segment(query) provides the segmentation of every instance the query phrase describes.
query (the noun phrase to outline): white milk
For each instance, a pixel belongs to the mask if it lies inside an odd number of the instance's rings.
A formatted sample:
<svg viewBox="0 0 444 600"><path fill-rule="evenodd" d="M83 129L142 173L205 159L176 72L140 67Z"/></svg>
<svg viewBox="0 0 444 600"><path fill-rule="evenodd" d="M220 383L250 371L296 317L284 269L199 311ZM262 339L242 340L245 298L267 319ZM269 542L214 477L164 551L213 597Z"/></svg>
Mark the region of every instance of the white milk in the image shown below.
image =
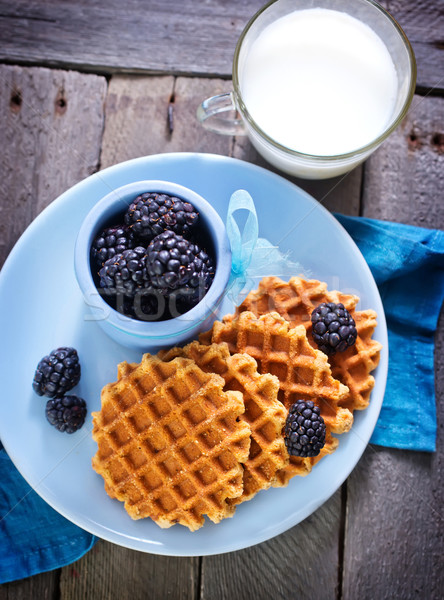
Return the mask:
<svg viewBox="0 0 444 600"><path fill-rule="evenodd" d="M397 77L394 65L386 46L375 32L362 22L342 12L319 8L295 12L280 18L266 27L252 44L241 66L240 79L241 91L246 107L255 121L271 138L288 148L304 153L325 156L351 152L369 143L382 133L392 114L397 96Z"/></svg>

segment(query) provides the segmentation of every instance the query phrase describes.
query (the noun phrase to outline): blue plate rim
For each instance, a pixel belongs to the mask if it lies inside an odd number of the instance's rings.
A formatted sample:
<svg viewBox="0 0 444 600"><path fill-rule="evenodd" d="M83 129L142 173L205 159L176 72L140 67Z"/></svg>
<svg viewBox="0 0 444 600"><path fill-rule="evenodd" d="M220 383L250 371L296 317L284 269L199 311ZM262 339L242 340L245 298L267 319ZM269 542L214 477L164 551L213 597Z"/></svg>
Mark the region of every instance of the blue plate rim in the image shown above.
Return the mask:
<svg viewBox="0 0 444 600"><path fill-rule="evenodd" d="M387 376L388 364L388 344L386 320L380 295L370 270L358 247L345 229L327 209L306 192L285 178L262 167L239 159L211 153L181 152L173 152L135 158L113 165L82 180L61 194L34 219L19 238L7 258L0 273L0 299L3 294L3 283L7 278L14 262L16 254L33 234L34 230L44 226L45 220L49 219L53 211L60 210L63 204L72 201L72 196L80 192L92 181L98 178L105 180L106 175L124 172L130 166L161 160L172 161L194 159L237 164L243 169L274 179L277 185L294 189L319 208L330 221L333 226L339 228L347 242L360 259L379 301L377 308L379 339L384 343L377 371L377 380L379 395L379 410L373 412L372 422L360 450L355 452L354 456L356 460L341 472L340 482L330 493L307 506L305 510L299 511L297 518L290 514L271 532L253 535L247 540L242 539L214 550L202 548L197 552L178 551L155 543L151 545L149 540L140 540L140 544L129 535L112 531L80 515L61 507L46 488L39 489L30 482L28 477L19 469L26 480L45 501L66 518L95 535L122 546L155 554L173 556L206 556L235 551L258 544L281 534L302 521L332 496L353 470L363 453L376 423L382 403ZM8 454L16 465L20 465L20 459L6 437L4 445Z"/></svg>

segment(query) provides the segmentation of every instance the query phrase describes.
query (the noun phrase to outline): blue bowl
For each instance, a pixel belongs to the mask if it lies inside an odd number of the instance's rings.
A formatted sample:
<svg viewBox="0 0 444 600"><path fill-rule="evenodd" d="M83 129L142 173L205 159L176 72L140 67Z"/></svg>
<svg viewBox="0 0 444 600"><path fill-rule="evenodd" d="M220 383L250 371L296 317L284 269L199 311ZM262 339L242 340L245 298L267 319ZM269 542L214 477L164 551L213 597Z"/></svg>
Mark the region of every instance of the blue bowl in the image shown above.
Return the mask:
<svg viewBox="0 0 444 600"><path fill-rule="evenodd" d="M215 319L220 317L218 310L229 280L231 269L231 254L229 242L223 222L213 207L202 197L186 187L166 181L149 180L131 183L118 188L109 193L96 204L87 215L82 224L76 240L74 261L76 277L85 301L98 324L110 337L123 346L138 350L154 352L161 348L182 344L193 338L210 327ZM92 243L97 235L106 227L123 221L123 216L129 205L138 195L147 192L161 192L178 197L192 204L200 214L199 227L211 245L216 266L213 282L205 295L196 306L184 314L172 319L160 321L143 321L125 316L110 306L103 298L95 284L90 261Z"/></svg>

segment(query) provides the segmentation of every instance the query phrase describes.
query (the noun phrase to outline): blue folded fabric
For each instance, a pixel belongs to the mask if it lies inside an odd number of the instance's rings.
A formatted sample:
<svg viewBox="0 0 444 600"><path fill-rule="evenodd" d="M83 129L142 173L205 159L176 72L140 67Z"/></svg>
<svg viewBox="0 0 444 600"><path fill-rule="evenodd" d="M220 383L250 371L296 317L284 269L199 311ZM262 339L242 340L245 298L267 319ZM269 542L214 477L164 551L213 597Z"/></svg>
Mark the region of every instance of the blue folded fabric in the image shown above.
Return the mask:
<svg viewBox="0 0 444 600"><path fill-rule="evenodd" d="M380 417L371 441L376 444L397 448L428 451L435 450L436 419L433 358L435 329L444 295L444 232L361 218L336 216L356 242L369 265L379 287L387 318L389 333L389 372L386 392ZM20 579L69 564L84 555L95 544L96 538L68 521L45 503L28 485L15 468L3 449L0 449L0 583Z"/></svg>
<svg viewBox="0 0 444 600"><path fill-rule="evenodd" d="M96 538L70 522L54 510L32 490L19 473L0 444L0 583L21 579L69 564L81 557L94 545Z"/></svg>
<svg viewBox="0 0 444 600"><path fill-rule="evenodd" d="M386 391L379 419L371 439L371 443L394 448L433 452L436 448L436 415L434 373L434 336L444 296L444 232L366 218L335 215L358 245L371 270L379 289L387 320L389 347L389 365Z"/></svg>

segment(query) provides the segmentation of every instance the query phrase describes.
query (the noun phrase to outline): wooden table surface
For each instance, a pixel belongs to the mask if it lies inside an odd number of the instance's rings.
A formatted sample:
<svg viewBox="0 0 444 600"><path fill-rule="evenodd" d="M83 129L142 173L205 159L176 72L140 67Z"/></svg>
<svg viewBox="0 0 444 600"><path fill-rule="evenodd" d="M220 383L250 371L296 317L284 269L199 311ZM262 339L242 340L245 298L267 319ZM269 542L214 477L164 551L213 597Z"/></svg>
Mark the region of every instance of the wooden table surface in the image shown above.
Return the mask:
<svg viewBox="0 0 444 600"><path fill-rule="evenodd" d="M0 165L0 261L4 260L21 234L41 210L72 185L100 169L133 157L173 151L209 152L235 157L266 166L244 137L223 137L204 131L194 117L200 100L230 89L231 63L235 42L247 20L262 4L261 0L45 0L0 0L0 136L3 156ZM129 550L101 540L84 558L65 568L1 586L0 599L56 598L157 599L299 598L324 599L436 599L444 597L443 531L444 451L444 330L442 318L436 337L435 365L439 427L436 454L418 453L369 446L353 473L331 499L302 523L275 538L251 548L218 556L189 558L162 557ZM418 61L418 85L409 114L399 128L363 166L340 178L319 182L294 180L330 210L434 228L444 227L444 0L390 0L384 3L404 28L413 45Z"/></svg>

